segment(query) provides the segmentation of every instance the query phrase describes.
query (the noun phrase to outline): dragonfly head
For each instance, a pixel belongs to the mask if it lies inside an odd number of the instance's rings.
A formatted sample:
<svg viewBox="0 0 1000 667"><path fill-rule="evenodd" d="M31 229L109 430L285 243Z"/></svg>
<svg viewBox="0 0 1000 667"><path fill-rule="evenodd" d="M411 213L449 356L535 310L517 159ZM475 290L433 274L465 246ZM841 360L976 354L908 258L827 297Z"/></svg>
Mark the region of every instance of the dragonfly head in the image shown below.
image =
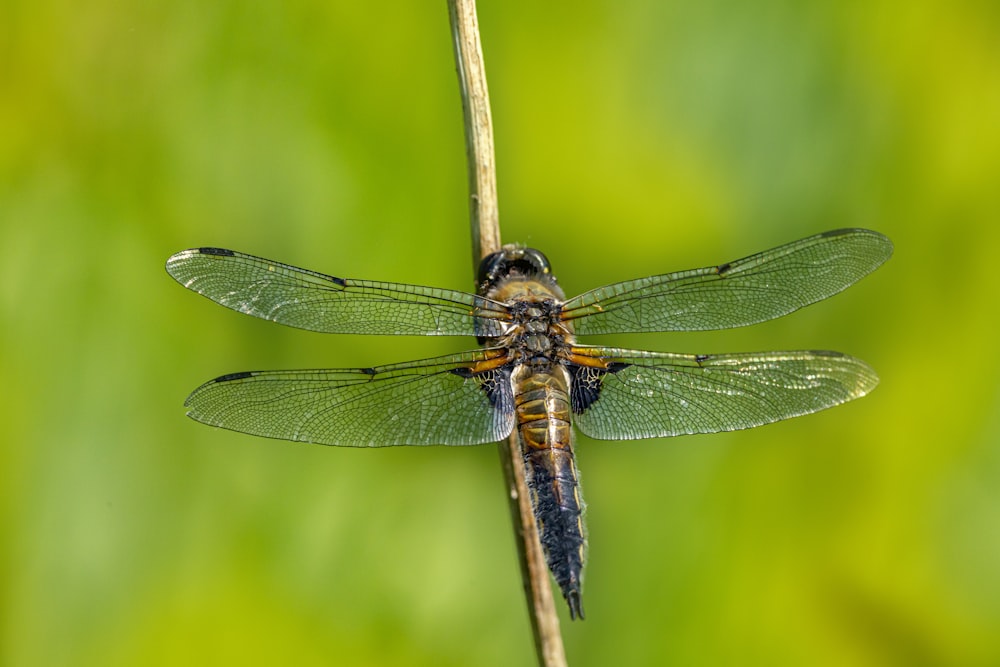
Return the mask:
<svg viewBox="0 0 1000 667"><path fill-rule="evenodd" d="M549 261L543 253L535 249L506 244L500 251L491 254L484 258L480 265L477 279L481 295L493 290L501 283L512 278L525 279L548 283L555 287L555 279L552 275Z"/></svg>

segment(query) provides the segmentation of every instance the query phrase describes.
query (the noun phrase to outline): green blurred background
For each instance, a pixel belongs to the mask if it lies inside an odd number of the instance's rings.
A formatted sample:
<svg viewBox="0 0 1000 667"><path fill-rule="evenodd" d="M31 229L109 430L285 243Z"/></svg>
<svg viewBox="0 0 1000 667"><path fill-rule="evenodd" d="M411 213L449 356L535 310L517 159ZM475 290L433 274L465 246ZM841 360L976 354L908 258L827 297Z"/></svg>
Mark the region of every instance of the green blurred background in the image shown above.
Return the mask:
<svg viewBox="0 0 1000 667"><path fill-rule="evenodd" d="M0 266L2 397L0 404L0 663L12 665L528 665L534 659L495 447L344 450L269 441L207 428L183 417L186 393L210 377L237 370L374 365L462 350L471 340L320 336L240 316L183 290L162 271L166 257L187 246L220 245L343 276L471 288L462 121L444 2L179 2L7 0L0 28ZM547 251L568 294L607 282L717 263L835 227L870 226L895 240L896 257L844 295L772 323L726 332L615 337L616 344L687 353L824 347L854 353L877 368L883 383L871 397L824 413L741 433L624 443L578 442L590 534L585 622L562 624L572 665L1000 665L1000 408L997 253L1000 237L1000 9L993 2L709 2L482 3L480 17L494 109L503 236Z"/></svg>

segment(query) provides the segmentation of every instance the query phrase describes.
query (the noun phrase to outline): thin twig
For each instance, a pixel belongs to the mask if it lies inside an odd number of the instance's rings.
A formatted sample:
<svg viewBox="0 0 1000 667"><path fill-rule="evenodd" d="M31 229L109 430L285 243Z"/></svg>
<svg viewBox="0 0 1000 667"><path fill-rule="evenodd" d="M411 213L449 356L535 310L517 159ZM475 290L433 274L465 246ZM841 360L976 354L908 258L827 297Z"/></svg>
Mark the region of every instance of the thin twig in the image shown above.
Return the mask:
<svg viewBox="0 0 1000 667"><path fill-rule="evenodd" d="M473 265L475 270L483 257L499 250L501 245L499 228L495 165L495 156L489 99L474 0L448 0L456 61L464 115L470 195L470 217L473 247Z"/></svg>
<svg viewBox="0 0 1000 667"><path fill-rule="evenodd" d="M450 18L464 114L470 189L470 212L474 267L487 255L500 249L500 238L492 125L486 79L474 0L448 0ZM566 661L546 563L540 544L526 484L524 463L516 434L512 434L506 443L501 443L500 451L524 585L539 664L545 667L565 667Z"/></svg>

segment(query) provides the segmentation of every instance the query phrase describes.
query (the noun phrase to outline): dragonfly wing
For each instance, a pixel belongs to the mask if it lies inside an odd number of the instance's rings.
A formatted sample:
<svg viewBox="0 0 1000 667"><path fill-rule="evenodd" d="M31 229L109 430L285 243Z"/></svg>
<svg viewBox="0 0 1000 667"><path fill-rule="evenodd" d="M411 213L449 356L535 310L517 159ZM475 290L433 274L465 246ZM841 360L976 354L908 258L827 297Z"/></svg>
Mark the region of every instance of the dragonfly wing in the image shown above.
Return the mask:
<svg viewBox="0 0 1000 667"><path fill-rule="evenodd" d="M171 256L166 263L167 272L185 287L233 310L294 327L326 333L499 336L509 315L502 304L465 292L420 286L338 278L234 251L216 248L198 248L183 251Z"/></svg>
<svg viewBox="0 0 1000 667"><path fill-rule="evenodd" d="M571 396L575 424L584 434L597 439L635 439L744 429L818 411L862 396L871 391L879 381L874 371L862 361L833 351L802 351L707 355L690 355L576 346L574 352L586 358L588 365L570 364L572 381Z"/></svg>
<svg viewBox="0 0 1000 667"><path fill-rule="evenodd" d="M514 422L512 389L507 368L490 362L491 352L483 350L407 363L364 369L244 372L223 376L198 387L187 400L188 415L199 422L258 436L336 446L375 447L399 445L472 445L504 440L512 430Z"/></svg>
<svg viewBox="0 0 1000 667"><path fill-rule="evenodd" d="M776 318L840 292L877 268L891 256L893 247L890 240L877 232L861 229L843 229L823 233L725 264L618 283L596 289L566 301L563 308L563 319L571 321L578 335L632 332L709 330L744 326Z"/></svg>

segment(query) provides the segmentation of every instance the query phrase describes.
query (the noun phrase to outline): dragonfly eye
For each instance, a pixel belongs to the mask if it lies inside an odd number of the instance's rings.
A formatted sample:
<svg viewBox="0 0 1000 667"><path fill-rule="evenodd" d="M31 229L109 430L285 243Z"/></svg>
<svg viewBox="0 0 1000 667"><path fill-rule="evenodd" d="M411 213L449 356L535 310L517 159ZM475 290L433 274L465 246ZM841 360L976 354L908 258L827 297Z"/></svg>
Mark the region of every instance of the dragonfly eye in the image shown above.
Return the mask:
<svg viewBox="0 0 1000 667"><path fill-rule="evenodd" d="M548 258L541 252L532 248L523 248L523 261L528 263L533 269L535 273L542 274L548 274L552 271Z"/></svg>
<svg viewBox="0 0 1000 667"><path fill-rule="evenodd" d="M478 274L478 284L483 292L488 291L499 283L513 275L517 275L532 278L551 275L550 263L545 255L536 249L513 246L506 246L499 251L491 254L482 260Z"/></svg>

